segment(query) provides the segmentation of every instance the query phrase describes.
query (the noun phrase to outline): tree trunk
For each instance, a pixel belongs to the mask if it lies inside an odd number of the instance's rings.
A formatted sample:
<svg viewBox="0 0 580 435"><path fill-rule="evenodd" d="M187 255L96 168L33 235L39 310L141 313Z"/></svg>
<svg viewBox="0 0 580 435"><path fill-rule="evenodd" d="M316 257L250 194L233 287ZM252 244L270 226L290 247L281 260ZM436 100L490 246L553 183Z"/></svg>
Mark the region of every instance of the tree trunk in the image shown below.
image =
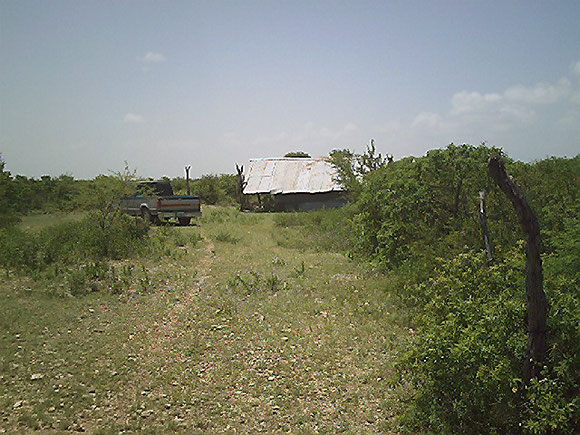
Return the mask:
<svg viewBox="0 0 580 435"><path fill-rule="evenodd" d="M540 254L540 233L538 220L521 189L517 186L507 172L503 161L498 158L491 158L488 164L488 172L513 204L519 219L520 226L527 235L526 258L526 269L527 273L526 282L528 337L528 352L524 363L523 376L525 382L529 383L530 379L538 377L547 353L547 315L548 307L546 297L543 288L543 281L542 262Z"/></svg>
<svg viewBox="0 0 580 435"><path fill-rule="evenodd" d="M238 180L238 185L237 187L240 205L240 211L244 211L245 207L245 197L243 191L247 184L247 182L243 173L243 165L239 167L236 163L236 168Z"/></svg>
<svg viewBox="0 0 580 435"><path fill-rule="evenodd" d="M186 184L187 194L188 196L191 195L190 184L190 180L189 173L191 166L187 166L185 167L186 177Z"/></svg>

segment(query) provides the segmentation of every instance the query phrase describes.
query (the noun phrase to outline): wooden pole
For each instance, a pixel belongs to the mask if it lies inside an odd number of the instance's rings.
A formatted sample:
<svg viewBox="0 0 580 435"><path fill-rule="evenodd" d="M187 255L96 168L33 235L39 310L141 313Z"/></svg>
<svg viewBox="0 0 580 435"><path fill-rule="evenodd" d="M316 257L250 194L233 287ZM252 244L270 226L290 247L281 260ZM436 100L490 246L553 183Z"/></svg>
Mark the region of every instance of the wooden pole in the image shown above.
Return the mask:
<svg viewBox="0 0 580 435"><path fill-rule="evenodd" d="M520 226L527 235L526 256L526 269L527 273L526 282L528 342L528 349L526 358L524 362L523 377L525 382L529 383L530 379L538 377L547 353L547 315L548 307L546 297L543 288L543 279L542 262L540 254L540 232L538 220L521 189L514 182L507 172L504 164L501 159L494 157L488 162L488 172L513 204L519 219Z"/></svg>
<svg viewBox="0 0 580 435"><path fill-rule="evenodd" d="M486 192L483 190L479 192L480 199L479 218L487 256L488 262L490 264L493 260L491 242L489 234L486 215L485 202L485 198Z"/></svg>
<svg viewBox="0 0 580 435"><path fill-rule="evenodd" d="M244 169L243 165L240 166L236 164L236 168L238 179L238 191L240 206L240 211L243 211L245 208L245 198L243 190L247 186L247 182L243 173L243 169Z"/></svg>
<svg viewBox="0 0 580 435"><path fill-rule="evenodd" d="M189 196L191 195L190 186L190 182L189 173L191 166L186 166L185 169L186 175L186 179L187 195Z"/></svg>

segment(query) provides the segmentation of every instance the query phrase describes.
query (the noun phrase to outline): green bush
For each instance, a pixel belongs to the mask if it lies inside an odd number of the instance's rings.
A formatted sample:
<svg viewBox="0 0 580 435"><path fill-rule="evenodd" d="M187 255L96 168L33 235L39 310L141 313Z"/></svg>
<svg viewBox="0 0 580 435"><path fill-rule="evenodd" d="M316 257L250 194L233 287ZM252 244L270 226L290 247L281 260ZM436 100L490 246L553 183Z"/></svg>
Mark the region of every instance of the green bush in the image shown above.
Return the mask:
<svg viewBox="0 0 580 435"><path fill-rule="evenodd" d="M192 180L190 182L191 193L200 196L203 203L212 205L219 204L231 204L237 202L237 176L230 174L223 174L219 175L204 175L200 178ZM177 183L174 182L181 192L184 192L185 186L185 182L180 179Z"/></svg>
<svg viewBox="0 0 580 435"><path fill-rule="evenodd" d="M495 148L449 145L446 149L429 151L425 157L403 159L372 172L364 179L361 192L356 203L358 214L353 218L356 247L360 253L367 256L386 269L396 267L406 262L440 256L449 258L467 249L478 249L483 246L478 218L479 192L484 189L487 193L488 222L495 244L503 245L515 242L519 230L515 214L501 192L487 174L487 163L491 155L502 155L501 151Z"/></svg>
<svg viewBox="0 0 580 435"><path fill-rule="evenodd" d="M484 254L467 253L443 263L431 280L418 286L415 290L426 303L418 313L415 338L410 350L400 364L400 372L414 384L416 394L407 415L409 423L438 432L453 433L510 433L518 430L520 420L521 394L521 370L525 354L526 336L524 327L525 307L523 263L523 256L514 254L510 262L503 262L488 268Z"/></svg>
<svg viewBox="0 0 580 435"><path fill-rule="evenodd" d="M3 228L7 228L11 227L15 225L21 221L21 219L18 215L11 213L4 213L0 212L0 229Z"/></svg>
<svg viewBox="0 0 580 435"><path fill-rule="evenodd" d="M580 427L580 397L578 393L580 388L580 341L578 337L578 327L580 320L580 295L578 291L580 287L580 214L558 223L562 229L558 236L550 238L553 250L544 258L544 287L550 308L548 313L549 349L548 358L540 380L532 383L529 391L525 427L530 433L573 433L575 428Z"/></svg>
<svg viewBox="0 0 580 435"><path fill-rule="evenodd" d="M4 229L0 231L0 266L6 269L26 273L35 273L44 271L51 266L53 271L60 269L64 270L106 260L126 258L139 252L145 245L149 227L140 220L132 218L115 210L108 212L99 211L88 214L84 219L78 222L67 222L48 227L37 233L33 232L25 232L17 228ZM72 274L71 279L76 280Z"/></svg>
<svg viewBox="0 0 580 435"><path fill-rule="evenodd" d="M447 433L512 433L524 430L534 433L569 433L580 423L578 389L580 378L578 371L580 348L577 335L578 315L580 308L577 290L579 283L577 268L562 272L560 263L568 264L554 252L545 261L545 289L550 307L548 321L550 350L541 379L533 381L528 388L522 384L521 377L527 342L525 311L525 261L521 243L500 261L489 267L483 253L466 253L441 263L429 281L413 286L400 296L415 303L415 334L410 348L399 364L400 375L413 383L415 394L406 412L405 421L409 426Z"/></svg>

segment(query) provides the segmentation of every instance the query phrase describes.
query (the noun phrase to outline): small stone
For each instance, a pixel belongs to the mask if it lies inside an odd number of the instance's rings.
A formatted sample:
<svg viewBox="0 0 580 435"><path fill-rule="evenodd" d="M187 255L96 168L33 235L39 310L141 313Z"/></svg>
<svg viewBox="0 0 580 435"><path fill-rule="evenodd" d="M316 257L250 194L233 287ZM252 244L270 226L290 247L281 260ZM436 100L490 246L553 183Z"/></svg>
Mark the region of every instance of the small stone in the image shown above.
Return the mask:
<svg viewBox="0 0 580 435"><path fill-rule="evenodd" d="M142 412L141 413L141 417L146 418L153 414L154 412L153 410L149 409L150 410L146 410Z"/></svg>
<svg viewBox="0 0 580 435"><path fill-rule="evenodd" d="M16 409L22 407L23 403L24 403L23 400L18 400L20 401L15 402L13 406L13 409Z"/></svg>
<svg viewBox="0 0 580 435"><path fill-rule="evenodd" d="M32 374L30 378L30 380L34 381L35 380L39 380L43 378L44 376L43 374L37 373L36 374Z"/></svg>

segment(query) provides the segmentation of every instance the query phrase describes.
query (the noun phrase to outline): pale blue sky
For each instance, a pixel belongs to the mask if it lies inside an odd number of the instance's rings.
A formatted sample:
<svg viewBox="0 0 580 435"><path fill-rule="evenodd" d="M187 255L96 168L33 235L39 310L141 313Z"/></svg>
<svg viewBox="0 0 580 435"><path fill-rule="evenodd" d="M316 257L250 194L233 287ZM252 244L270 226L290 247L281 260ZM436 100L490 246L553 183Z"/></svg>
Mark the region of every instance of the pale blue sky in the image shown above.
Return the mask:
<svg viewBox="0 0 580 435"><path fill-rule="evenodd" d="M10 172L30 176L70 174L83 179L123 168L125 160L143 176L182 175L185 164L192 164L192 176L234 171L234 165L255 157L279 156L290 150L303 150L315 156L326 155L331 149L348 147L360 152L372 137L380 151L399 158L453 142L501 146L513 157L527 161L551 155L575 155L580 152L580 1L203 1L0 1L0 151Z"/></svg>

